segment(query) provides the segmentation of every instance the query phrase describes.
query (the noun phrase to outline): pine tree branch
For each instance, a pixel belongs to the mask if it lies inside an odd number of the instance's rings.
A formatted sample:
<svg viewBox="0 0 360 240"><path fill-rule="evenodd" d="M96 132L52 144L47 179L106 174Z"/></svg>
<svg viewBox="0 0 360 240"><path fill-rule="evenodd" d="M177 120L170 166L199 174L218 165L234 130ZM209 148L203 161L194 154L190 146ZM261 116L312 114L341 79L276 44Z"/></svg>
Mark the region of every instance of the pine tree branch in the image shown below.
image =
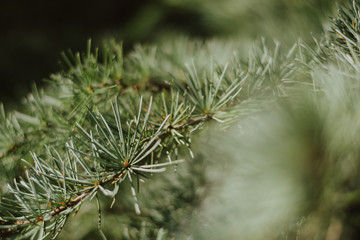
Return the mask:
<svg viewBox="0 0 360 240"><path fill-rule="evenodd" d="M28 121L36 120L36 124L58 118L72 119L75 115L78 122L78 131L69 131L67 136L73 135L76 146L72 141L59 152L50 153L48 159L39 159L33 154L34 164L29 164L31 173L26 180L20 178L13 187L9 186L15 198L10 204L18 204L17 208L25 213L21 221L11 217L1 225L11 225L6 229L2 230L2 234L14 234L28 227L38 227L38 222L57 222L57 217L70 214L73 207L79 205L91 195L101 193L114 199L118 191L118 184L126 178L130 180L136 214L140 212L132 176L138 179L149 173L163 172L165 166L180 162L171 160L171 155L177 156L178 148L186 146L192 155L190 145L192 133L208 121L222 122L216 115L227 111L229 107L237 103L239 95L243 95L243 89L266 89L265 77L277 69L269 67L281 57L264 50L261 63L249 66L246 74L242 69L238 71L235 63L230 72L231 64L216 68L212 64L210 74L198 72L194 63L184 74L185 78L173 75L171 84L150 74L153 66L146 66L138 71L142 74L141 81L129 84L123 80L130 75L122 75L123 70L111 57L111 64L100 64L97 60L97 54L92 55L88 52L87 58L81 59L79 55L73 56L73 63L69 62L70 69L67 74L59 75L54 80L56 88L52 90L61 103L57 111L62 114L53 116L43 103L39 94L35 94L32 106L36 113L34 119L27 117ZM153 94L158 100L151 111L152 97L148 108L137 105L132 103L138 99L139 91L146 95ZM121 109L108 103L111 97L119 97L122 102ZM73 129L73 124L63 120L60 126ZM130 102L121 95L128 89L136 89L127 93ZM253 73L257 72L254 82L248 80ZM109 120L108 115L112 108L114 118ZM289 58L288 62L284 61L285 68L293 58ZM97 109L101 109L105 115L98 114ZM51 202L58 204L60 200L60 205L51 207ZM104 188L114 185L113 191ZM244 94L245 97L251 95L250 91ZM161 96L156 92L164 90ZM33 151L43 151L38 147ZM121 74L113 73L120 69ZM169 161L163 161L167 155ZM50 130L55 132L57 127ZM58 94L57 89L62 89ZM140 109L136 114L136 108ZM50 206L44 205L50 202Z"/></svg>
<svg viewBox="0 0 360 240"><path fill-rule="evenodd" d="M131 168L131 164L124 164L124 167L120 174L105 176L101 182L92 187L85 192L79 195L74 196L71 200L67 202L63 205L57 207L51 211L49 215L52 217L56 217L58 215L62 213L66 210L77 205L81 202L92 193L95 194L99 191L99 186L104 187L109 184L113 185L120 179L129 168ZM191 118L187 121L183 120L182 122L177 124L173 126L169 123L162 133L155 138L161 142L171 135L171 129L182 129L187 128L191 126L195 126L199 124L205 120L211 120L211 118L207 115L201 116ZM6 223L9 224L17 225L8 229L1 229L0 236L4 237L13 235L15 233L20 231L28 225L44 220L43 218L36 218L36 219L24 221L18 221L11 223ZM151 148L154 146L156 142L154 142L148 147ZM50 219L47 219L48 222Z"/></svg>

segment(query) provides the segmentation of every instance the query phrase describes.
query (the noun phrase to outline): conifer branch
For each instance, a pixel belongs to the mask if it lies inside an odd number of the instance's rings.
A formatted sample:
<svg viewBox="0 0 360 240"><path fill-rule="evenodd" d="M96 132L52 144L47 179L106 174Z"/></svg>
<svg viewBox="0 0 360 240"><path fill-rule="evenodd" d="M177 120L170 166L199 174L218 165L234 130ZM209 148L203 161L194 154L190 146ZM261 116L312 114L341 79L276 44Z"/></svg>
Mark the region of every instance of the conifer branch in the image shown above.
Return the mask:
<svg viewBox="0 0 360 240"><path fill-rule="evenodd" d="M105 50L103 62L99 61L97 49L92 54L90 41L85 55L69 53L63 57L68 67L67 71L52 76L52 81L44 93L35 89L27 101L28 112L17 114L10 128L7 120L2 122L0 130L4 132L4 143L11 139L25 147L30 142L34 142L30 160L23 160L27 170L18 176L12 185L8 184L9 192L1 201L0 206L1 215L0 222L1 236L17 235L21 238L54 238L58 235L71 213L77 211L85 200L91 199L101 193L114 200L119 191L119 185L128 179L136 213L139 214L141 208L135 188L135 179L141 180L151 174L165 171L165 167L183 162L178 157L178 152L185 148L194 159L190 144L193 134L209 122L225 123L233 117L232 113L237 105L260 94L278 94L291 76L296 73L294 62L297 54L293 48L287 53L280 53L280 47L277 42L273 53L264 44L261 49L256 48L247 62L242 62L238 59L229 58L229 63L222 66L212 63L210 69L199 70L195 61L179 73L178 63L182 59L172 59L159 50L140 51L141 59L138 54L123 60L121 49L111 53L110 48ZM158 72L161 66L153 65L152 61L172 67L171 74ZM11 152L15 157L24 158L17 150L19 144ZM157 60L169 59L165 63ZM23 122L21 129L17 121ZM5 158L8 154L2 154L0 158Z"/></svg>

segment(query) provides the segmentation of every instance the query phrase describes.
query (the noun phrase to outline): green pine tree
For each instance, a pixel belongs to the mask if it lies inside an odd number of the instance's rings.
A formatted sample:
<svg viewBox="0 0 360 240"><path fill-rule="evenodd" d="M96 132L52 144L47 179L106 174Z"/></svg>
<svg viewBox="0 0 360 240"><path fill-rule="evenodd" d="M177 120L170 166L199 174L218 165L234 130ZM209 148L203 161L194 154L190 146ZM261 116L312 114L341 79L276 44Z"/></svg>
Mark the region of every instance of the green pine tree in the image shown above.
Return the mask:
<svg viewBox="0 0 360 240"><path fill-rule="evenodd" d="M359 214L359 170L360 94L360 58L358 48L359 1L352 1L341 9L331 31L324 34L323 38L310 43L300 40L289 47L287 43L265 40L255 44L247 54L243 54L242 43L233 39L193 40L183 37L173 40L165 40L154 45L138 45L124 58L121 42L106 41L100 50L92 48L90 40L85 54L68 52L63 54L64 71L51 76L48 86L42 90L35 88L26 100L21 111L6 112L1 104L0 121L0 169L1 173L0 236L5 239L237 239L357 239L360 227Z"/></svg>

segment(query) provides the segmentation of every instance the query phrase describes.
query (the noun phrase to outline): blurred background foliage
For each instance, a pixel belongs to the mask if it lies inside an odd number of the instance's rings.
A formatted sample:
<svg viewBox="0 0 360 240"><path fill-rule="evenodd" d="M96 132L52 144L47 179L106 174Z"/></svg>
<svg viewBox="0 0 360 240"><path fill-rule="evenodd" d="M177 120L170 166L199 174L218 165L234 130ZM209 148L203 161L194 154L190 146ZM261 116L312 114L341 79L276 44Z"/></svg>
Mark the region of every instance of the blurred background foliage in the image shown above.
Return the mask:
<svg viewBox="0 0 360 240"><path fill-rule="evenodd" d="M1 84L0 93L0 101L8 102L7 109L29 91L33 82L39 84L52 73L61 69L58 63L61 51L69 49L83 51L87 38L92 38L97 46L103 39L111 37L125 42L124 46L126 51L131 50L135 42L153 42L160 38L178 37L178 34L200 39L236 37L252 41L260 37L273 37L279 40L301 37L306 39L321 33L323 20L327 19L334 7L335 0L180 0L132 0L76 1L63 0L59 1L46 1L40 0L28 1L15 0L13 1L0 1L0 80Z"/></svg>

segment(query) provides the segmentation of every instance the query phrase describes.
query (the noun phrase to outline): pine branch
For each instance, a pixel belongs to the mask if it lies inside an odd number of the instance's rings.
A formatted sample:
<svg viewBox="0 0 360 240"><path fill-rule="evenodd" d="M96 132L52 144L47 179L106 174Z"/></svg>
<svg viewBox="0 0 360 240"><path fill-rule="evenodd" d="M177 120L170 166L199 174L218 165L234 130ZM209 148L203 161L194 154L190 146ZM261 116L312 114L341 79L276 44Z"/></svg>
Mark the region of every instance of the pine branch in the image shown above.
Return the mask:
<svg viewBox="0 0 360 240"><path fill-rule="evenodd" d="M254 55L259 61L243 63L236 59L223 66L212 64L210 69L199 71L195 61L181 74L161 75L157 71L161 66L154 65L153 61L172 67L174 73L179 71L177 65L180 60L165 57L165 53L160 51L143 51L130 57L129 62L123 60L122 52L116 47L117 51L112 55L109 49L105 50L103 62L99 62L97 50L92 55L90 42L85 56L69 53L71 58L64 57L69 68L67 72L54 76L47 90L47 96L35 89L28 101L29 113L18 113L16 117L26 123L22 128L27 137L24 146L33 141L49 145L45 151L38 145L34 152L47 152L40 155L31 154L32 160L23 160L28 169L9 188L11 194L1 200L0 208L2 218L0 224L2 237L18 234L20 238L35 237L39 239L58 235L71 213L78 211L83 202L91 199L101 193L115 200L119 187L125 180L129 181L136 214L140 214L133 177L140 180L150 174L166 171L164 167L182 162L178 157L178 152L182 149L188 149L190 155L194 157L190 146L192 135L210 121L225 123L232 117L231 113L236 105L255 96L258 92L276 91L275 88L281 88L295 71L291 71L295 57L294 47L286 54L280 53L278 42L273 53L264 44L262 50L256 49ZM131 81L135 66L141 75L135 82ZM268 74L273 77L275 81L266 81ZM41 131L50 134L40 138ZM56 136L64 132L59 141ZM169 62L156 61L167 58ZM15 138L15 132L9 135ZM51 104L51 111L46 107ZM146 108L144 102L148 102Z"/></svg>

